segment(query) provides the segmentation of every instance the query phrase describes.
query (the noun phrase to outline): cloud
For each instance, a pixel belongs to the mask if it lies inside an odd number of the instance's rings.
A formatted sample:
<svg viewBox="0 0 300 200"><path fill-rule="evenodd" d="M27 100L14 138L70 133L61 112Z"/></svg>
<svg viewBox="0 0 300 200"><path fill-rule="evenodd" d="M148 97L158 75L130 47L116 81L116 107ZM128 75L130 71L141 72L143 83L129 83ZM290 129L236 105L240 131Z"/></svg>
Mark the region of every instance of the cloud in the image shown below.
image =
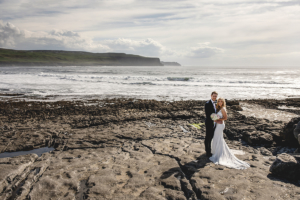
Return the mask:
<svg viewBox="0 0 300 200"><path fill-rule="evenodd" d="M1 20L0 22L0 46L6 47L7 46L14 46L15 44L16 39L22 38L26 36L25 35L24 31L19 30L19 29L12 24L10 23L8 23L4 24Z"/></svg>
<svg viewBox="0 0 300 200"><path fill-rule="evenodd" d="M80 37L78 33L71 31L54 30L50 32L51 35L60 36L75 37Z"/></svg>
<svg viewBox="0 0 300 200"><path fill-rule="evenodd" d="M0 46L4 48L13 48L22 50L29 49L41 49L54 50L52 49L59 50L76 50L103 51L107 51L111 49L104 45L98 43L94 43L91 39L81 37L78 33L72 31L64 30L54 30L49 33L45 32L33 32L26 30L22 30L10 23L3 24L0 20Z"/></svg>
<svg viewBox="0 0 300 200"><path fill-rule="evenodd" d="M209 42L204 42L206 43L198 43L196 47L191 47L190 51L187 54L188 57L199 58L208 58L224 52L224 50L220 48L216 47L212 47Z"/></svg>
<svg viewBox="0 0 300 200"><path fill-rule="evenodd" d="M280 59L284 65L299 65L300 58L289 52L299 52L300 41L299 37L300 31L300 0L263 0L259 1L243 0L162 0L104 0L98 1L88 0L84 1L76 0L46 1L34 0L19 1L5 0L0 1L0 7L1 19L12 24L1 24L0 37L0 45L4 46L22 49L49 49L80 50L96 52L120 52L159 57L163 60L178 61L193 65L229 65L233 64L242 66L250 61L256 65L264 64L269 65L279 62L262 55L276 55L273 57ZM196 44L200 41L209 41L211 44L205 43ZM13 28L14 23L17 27Z"/></svg>
<svg viewBox="0 0 300 200"><path fill-rule="evenodd" d="M152 56L159 56L165 54L170 54L171 52L172 51L167 50L167 48L158 42L150 38L143 40L134 40L130 39L120 38L116 40L111 40L103 41L104 44L108 46L112 49L117 52L122 52L138 54L142 53L143 55Z"/></svg>
<svg viewBox="0 0 300 200"><path fill-rule="evenodd" d="M82 50L94 52L122 52L147 56L153 56L157 57L161 55L170 55L173 53L164 46L158 42L150 38L142 40L136 40L121 38L113 40L109 40L95 41L89 38L84 38L78 33L73 31L56 29L49 32L33 32L25 30L21 30L17 27L10 23L3 24L0 20L0 47L7 48L13 48L22 50L29 49L61 50L69 50L82 51Z"/></svg>

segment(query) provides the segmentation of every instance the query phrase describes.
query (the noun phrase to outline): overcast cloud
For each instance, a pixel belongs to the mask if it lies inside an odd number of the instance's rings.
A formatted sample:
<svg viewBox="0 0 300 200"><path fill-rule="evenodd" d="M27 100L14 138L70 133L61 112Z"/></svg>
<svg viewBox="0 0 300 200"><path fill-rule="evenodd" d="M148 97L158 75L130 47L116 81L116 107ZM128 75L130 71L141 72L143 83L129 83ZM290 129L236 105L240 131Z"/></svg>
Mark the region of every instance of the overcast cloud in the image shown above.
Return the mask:
<svg viewBox="0 0 300 200"><path fill-rule="evenodd" d="M177 61L184 65L215 66L270 66L274 65L289 66L300 66L300 0L263 0L259 1L243 0L205 0L201 1L193 0L108 0L96 1L62 0L58 1L48 0L25 0L21 1L13 0L0 0L0 47L16 49L44 49L101 52L121 52L161 58L164 61Z"/></svg>

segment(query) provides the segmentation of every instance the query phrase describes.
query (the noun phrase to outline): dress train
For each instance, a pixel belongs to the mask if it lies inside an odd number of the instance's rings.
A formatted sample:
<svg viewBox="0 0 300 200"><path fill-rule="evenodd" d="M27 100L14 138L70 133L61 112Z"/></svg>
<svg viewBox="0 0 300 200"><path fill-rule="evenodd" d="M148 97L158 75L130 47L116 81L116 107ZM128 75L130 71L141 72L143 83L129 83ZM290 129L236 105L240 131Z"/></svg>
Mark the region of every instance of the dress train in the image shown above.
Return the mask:
<svg viewBox="0 0 300 200"><path fill-rule="evenodd" d="M250 167L248 163L238 159L235 155L243 155L244 153L243 151L239 150L231 150L226 143L223 137L223 131L225 127L224 121L223 124L216 124L216 128L215 130L213 139L211 144L213 157L212 155L209 159L210 159L213 163L226 166L226 167L238 169L246 169ZM222 118L222 113L220 110L217 114Z"/></svg>

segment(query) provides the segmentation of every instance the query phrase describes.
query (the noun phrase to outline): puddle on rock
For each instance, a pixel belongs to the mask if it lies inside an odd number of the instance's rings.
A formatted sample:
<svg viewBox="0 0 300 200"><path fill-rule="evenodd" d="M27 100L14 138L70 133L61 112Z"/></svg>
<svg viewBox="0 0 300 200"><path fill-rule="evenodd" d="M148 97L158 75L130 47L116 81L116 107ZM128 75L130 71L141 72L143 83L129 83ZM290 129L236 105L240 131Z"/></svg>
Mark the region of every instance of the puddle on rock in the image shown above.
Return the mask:
<svg viewBox="0 0 300 200"><path fill-rule="evenodd" d="M38 155L39 157L44 153L46 153L54 150L54 148L52 147L42 147L44 148L40 148L27 151L22 151L12 152L8 152L0 153L0 158L13 157L17 156L30 154L34 153Z"/></svg>
<svg viewBox="0 0 300 200"><path fill-rule="evenodd" d="M271 121L280 120L278 121L289 122L292 118L296 117L299 117L299 115L292 113L284 111L273 109L268 109L260 105L255 104L241 103L240 104L241 108L242 106L243 111L240 111L238 112L248 117L253 116L251 117L267 119Z"/></svg>

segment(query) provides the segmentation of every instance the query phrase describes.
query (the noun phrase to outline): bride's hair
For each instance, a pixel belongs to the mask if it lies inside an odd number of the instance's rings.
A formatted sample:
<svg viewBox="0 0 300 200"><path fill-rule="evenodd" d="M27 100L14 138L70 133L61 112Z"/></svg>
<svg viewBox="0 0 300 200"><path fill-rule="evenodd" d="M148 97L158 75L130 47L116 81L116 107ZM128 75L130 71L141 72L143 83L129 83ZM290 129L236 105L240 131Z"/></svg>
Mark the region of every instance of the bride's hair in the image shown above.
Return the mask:
<svg viewBox="0 0 300 200"><path fill-rule="evenodd" d="M217 105L216 108L219 112L223 107L226 109L226 104L225 99L220 97L217 101ZM221 100L223 102L222 106L219 106L218 102Z"/></svg>

